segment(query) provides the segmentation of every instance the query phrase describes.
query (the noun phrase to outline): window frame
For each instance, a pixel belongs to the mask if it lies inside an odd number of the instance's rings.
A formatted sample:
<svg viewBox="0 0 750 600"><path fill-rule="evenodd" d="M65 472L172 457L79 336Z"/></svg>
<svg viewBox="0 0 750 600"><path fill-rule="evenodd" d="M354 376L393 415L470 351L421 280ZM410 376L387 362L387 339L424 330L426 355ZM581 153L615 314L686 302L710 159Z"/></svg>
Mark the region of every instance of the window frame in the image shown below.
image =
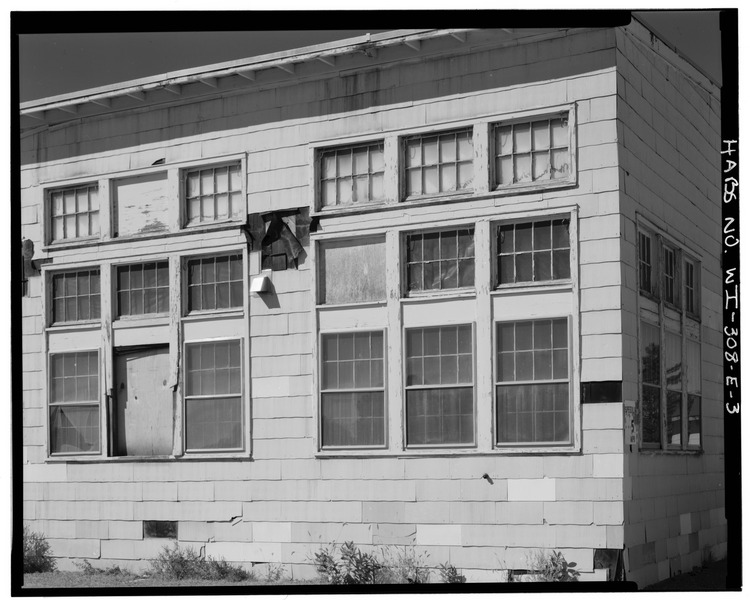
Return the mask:
<svg viewBox="0 0 750 600"><path fill-rule="evenodd" d="M661 282L660 270L661 258L661 248L658 237L651 231L643 227L638 227L637 232L637 240L636 257L638 265L637 268L637 283L640 294L658 302L660 298ZM641 284L642 280L641 270L642 265L646 265L650 268L649 277L649 281L650 289L644 289ZM649 263L642 259L641 240L648 240L649 246Z"/></svg>
<svg viewBox="0 0 750 600"><path fill-rule="evenodd" d="M102 299L105 294L102 287L103 277L103 268L98 264L93 265L81 266L77 268L53 269L48 270L46 279L48 286L46 297L48 304L48 308L46 316L48 326L53 328L86 325L94 325L100 323L102 318ZM69 320L58 320L56 317L55 304L55 279L58 277L65 277L66 275L84 273L97 273L99 280L99 315L94 318ZM77 292L75 296L61 296L64 298L76 298L76 300L81 297ZM88 298L95 296L89 292Z"/></svg>
<svg viewBox="0 0 750 600"><path fill-rule="evenodd" d="M386 160L386 145L385 138L362 140L346 144L315 147L314 154L315 201L316 210L327 213L337 211L343 211L360 208L378 207L388 203L387 190L385 182L388 172ZM368 149L368 171L367 175L368 187L371 187L373 175L380 173L382 177L382 187L383 195L382 199L363 201L353 201L346 203L337 203L327 206L323 205L323 187L324 183L322 162L325 156L332 153L336 156L339 151L348 151L353 154L354 150L363 149ZM372 146L379 148L382 154L382 171L369 172L369 150ZM355 177L353 171L353 159L352 161L350 177L354 183ZM338 163L336 159L336 166L338 174ZM338 189L335 197L338 201ZM337 174L334 181L339 179Z"/></svg>
<svg viewBox="0 0 750 600"><path fill-rule="evenodd" d="M248 214L247 199L247 162L244 154L240 156L228 156L201 162L192 161L179 167L178 177L179 185L179 230L191 230L224 226L228 224L245 222ZM225 218L206 221L200 221L196 223L189 223L187 189L187 180L190 173L211 169L212 170L233 166L239 166L240 188L240 213L235 217L229 216Z"/></svg>
<svg viewBox="0 0 750 600"><path fill-rule="evenodd" d="M683 270L682 261L682 254L679 248L665 240L662 236L658 236L659 240L659 283L661 290L660 296L666 306L680 312L682 311L682 297L681 288L682 282L681 271ZM668 300L668 282L669 276L667 267L668 265L668 254L671 254L673 265L673 272L671 277L672 293L672 298Z"/></svg>
<svg viewBox="0 0 750 600"><path fill-rule="evenodd" d="M59 246L100 240L107 225L102 222L102 217L108 216L108 211L102 211L102 196L107 194L107 187L101 185L100 180L89 178L81 181L48 187L44 189L44 217L45 223L44 234L46 246ZM84 236L66 237L59 239L54 239L54 228L53 201L52 194L69 190L90 189L95 187L98 204L96 213L97 213L98 232ZM84 213L89 215L94 211L88 211ZM107 197L105 202L110 202ZM76 212L75 214L83 214Z"/></svg>
<svg viewBox="0 0 750 600"><path fill-rule="evenodd" d="M684 313L690 318L699 322L701 321L701 262L686 253L683 253L682 267L683 269L683 282L682 284ZM691 306L688 302L687 281L687 268L689 264L693 270L693 284L692 291L694 300Z"/></svg>
<svg viewBox="0 0 750 600"><path fill-rule="evenodd" d="M181 312L182 317L202 316L244 312L247 295L245 283L248 278L245 274L247 269L244 254L240 248L216 253L204 254L181 254L182 283L181 287L183 296ZM191 309L190 300L190 262L221 258L223 257L238 257L240 261L241 276L239 280L231 280L231 261L229 267L230 279L225 282L212 282L215 283L230 283L229 296L231 304L231 283L238 281L242 284L242 293L240 305L225 308Z"/></svg>
<svg viewBox="0 0 750 600"><path fill-rule="evenodd" d="M245 380L246 376L245 353L245 336L206 338L185 340L181 341L182 355L184 362L181 369L181 419L182 455L186 458L232 454L233 455L246 454L248 446L248 430L247 417L249 408L246 406L247 388ZM188 345L212 344L239 341L240 362L240 394L188 395L188 384L187 379L189 372L188 357ZM234 448L200 449L188 450L187 432L188 424L188 411L187 406L188 400L210 400L217 398L238 398L240 407L240 447Z"/></svg>
<svg viewBox="0 0 750 600"><path fill-rule="evenodd" d="M370 451L387 450L389 446L390 427L389 422L389 396L388 391L389 387L388 368L388 332L387 327L364 327L353 329L333 329L317 330L317 340L319 351L317 355L317 367L318 371L317 384L317 447L320 452ZM344 390L334 389L324 389L323 384L324 377L323 350L324 336L347 334L359 334L362 333L381 333L383 344L382 353L383 375L383 388L371 388L363 389L353 388ZM382 445L326 445L323 433L323 394L328 393L336 393L342 391L350 393L378 391L383 392L383 408L384 416L383 431L384 441Z"/></svg>
<svg viewBox="0 0 750 600"><path fill-rule="evenodd" d="M71 458L93 456L102 456L106 452L102 434L105 410L102 405L104 382L102 366L102 352L100 348L92 347L83 347L70 350L46 352L46 362L45 385L47 389L46 398L46 407L45 424L47 436L47 457L52 460L57 459L67 460ZM98 401L91 400L71 402L53 402L52 395L52 362L54 356L63 356L73 354L92 354L96 355L97 377L97 391ZM52 409L59 406L96 406L97 410L98 440L98 447L97 451L71 452L53 452L53 438Z"/></svg>

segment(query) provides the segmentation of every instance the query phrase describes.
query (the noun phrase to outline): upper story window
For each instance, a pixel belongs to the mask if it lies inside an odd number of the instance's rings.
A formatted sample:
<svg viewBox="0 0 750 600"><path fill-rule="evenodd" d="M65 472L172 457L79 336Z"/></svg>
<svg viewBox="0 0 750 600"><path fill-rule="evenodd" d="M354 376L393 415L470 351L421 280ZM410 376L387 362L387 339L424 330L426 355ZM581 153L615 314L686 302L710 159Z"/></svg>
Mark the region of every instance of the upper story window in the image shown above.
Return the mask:
<svg viewBox="0 0 750 600"><path fill-rule="evenodd" d="M498 226L497 232L497 265L498 273L497 280L500 285L505 284L562 280L571 279L569 219L558 219L541 221L517 223Z"/></svg>
<svg viewBox="0 0 750 600"><path fill-rule="evenodd" d="M412 292L454 289L474 286L475 265L474 260L474 227L469 227L455 230L420 232L414 232L406 234L406 267L407 291Z"/></svg>
<svg viewBox="0 0 750 600"><path fill-rule="evenodd" d="M187 261L188 312L241 308L243 304L243 263L242 254L192 258Z"/></svg>
<svg viewBox="0 0 750 600"><path fill-rule="evenodd" d="M194 225L239 218L244 215L244 199L242 191L241 168L241 163L235 163L228 165L191 169L184 172L185 220L187 225Z"/></svg>
<svg viewBox="0 0 750 600"><path fill-rule="evenodd" d="M700 263L685 257L684 264L684 294L685 298L684 303L687 314L693 317L699 318L700 314L699 297L699 275Z"/></svg>
<svg viewBox="0 0 750 600"><path fill-rule="evenodd" d="M100 274L99 269L84 270L52 274L52 323L95 320L100 318Z"/></svg>
<svg viewBox="0 0 750 600"><path fill-rule="evenodd" d="M95 183L86 185L48 191L50 226L50 235L51 241L58 241L99 236L99 208L98 187Z"/></svg>
<svg viewBox="0 0 750 600"><path fill-rule="evenodd" d="M376 203L385 201L384 182L384 160L383 141L370 144L344 147L321 151L319 155L320 159L320 187L319 194L321 208L350 206L365 203Z"/></svg>
<svg viewBox="0 0 750 600"><path fill-rule="evenodd" d="M435 134L425 134L406 138L404 142L405 165L405 189L407 197L421 196L472 190L473 185L474 171L473 129L468 128Z"/></svg>
<svg viewBox="0 0 750 600"><path fill-rule="evenodd" d="M522 184L534 184L567 179L571 176L570 134L568 124L568 114L561 117L518 121L509 124L503 123L496 124L493 129L495 188L501 188Z"/></svg>
<svg viewBox="0 0 750 600"><path fill-rule="evenodd" d="M168 261L117 266L117 282L118 316L131 316L158 313L165 313L169 311L169 288Z"/></svg>
<svg viewBox="0 0 750 600"><path fill-rule="evenodd" d="M638 231L638 255L639 283L641 292L649 294L653 294L654 290L653 275L652 244L653 236L649 233L645 231Z"/></svg>
<svg viewBox="0 0 750 600"><path fill-rule="evenodd" d="M664 301L675 306L679 306L678 261L678 252L671 246L663 245L663 279Z"/></svg>

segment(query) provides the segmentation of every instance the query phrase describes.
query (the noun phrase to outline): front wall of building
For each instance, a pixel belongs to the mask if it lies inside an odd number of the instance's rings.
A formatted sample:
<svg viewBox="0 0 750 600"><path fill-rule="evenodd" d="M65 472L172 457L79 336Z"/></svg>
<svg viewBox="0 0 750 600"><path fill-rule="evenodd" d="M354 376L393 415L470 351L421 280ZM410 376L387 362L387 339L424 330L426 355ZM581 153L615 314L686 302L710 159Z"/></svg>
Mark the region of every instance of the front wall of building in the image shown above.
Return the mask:
<svg viewBox="0 0 750 600"><path fill-rule="evenodd" d="M569 33L502 49L452 46L459 54L346 73L346 58L338 58L342 76L234 92L197 102L150 107L53 127L23 138L22 233L36 244L35 259L48 258L23 299L24 519L47 536L63 568L82 557L143 567L170 539L144 535L144 521L176 521L178 542L235 562L284 564L294 578L314 577L309 558L324 544L351 540L363 547L416 545L434 566L448 561L475 579L500 579L508 569L528 569L529 556L539 549L560 549L589 578L605 576L594 567L595 549L623 549L623 501L631 499L624 478L622 402L597 392L582 401L582 385L623 380L622 284L620 195L614 31ZM550 123L567 114L567 167L560 180L495 190L496 123ZM382 149L382 205L340 210L335 193L326 208L318 185L327 151L366 144ZM262 236L240 226L274 210L299 244L286 269L271 272L265 293L250 292L262 269ZM436 185L425 160L420 186L444 185L442 192L407 201L406 138L419 140L429 153L434 136L459 131L439 138L447 157L459 155ZM84 189L97 184L100 239L79 244L47 243L75 226L80 236L93 230L92 221L65 221L66 207L54 205L58 188ZM229 183L227 217L223 224L201 223L218 204L180 202L197 177L207 187L233 182L239 165L239 205ZM516 394L554 387L553 404L509 411L517 426L511 431L497 426L495 396L514 384ZM501 226L518 230L539 221L538 267L523 265L523 244L499 251ZM411 246L438 231L446 243L440 274L417 285L415 272L430 265ZM348 339L365 346L366 383L329 374L356 358L345 349ZM565 230L554 282L542 263L555 255L541 234L550 220ZM319 409L325 398L346 411L346 393L370 405L369 419ZM519 265L515 284L498 282L498 252ZM420 390L447 390L441 406L420 401ZM160 398L158 406L138 404L139 389ZM345 157L334 181L351 186ZM501 323L517 333L501 349ZM98 277L100 317L90 312ZM452 174L469 164L473 170L465 181ZM451 336L461 336L465 344L451 354ZM446 347L429 346L437 327ZM532 355L525 327L538 333ZM503 357L516 370L502 376ZM326 279L324 256L336 266ZM310 207L313 221L293 211ZM425 347L411 346L418 332Z"/></svg>

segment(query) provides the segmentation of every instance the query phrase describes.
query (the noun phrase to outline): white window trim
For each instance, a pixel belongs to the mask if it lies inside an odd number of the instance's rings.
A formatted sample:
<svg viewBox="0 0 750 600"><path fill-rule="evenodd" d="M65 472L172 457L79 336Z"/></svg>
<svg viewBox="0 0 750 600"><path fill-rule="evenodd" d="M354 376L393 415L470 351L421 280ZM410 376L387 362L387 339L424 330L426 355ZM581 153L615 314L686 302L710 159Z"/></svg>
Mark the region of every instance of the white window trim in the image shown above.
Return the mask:
<svg viewBox="0 0 750 600"><path fill-rule="evenodd" d="M108 237L110 233L110 196L108 179L92 177L86 177L52 183L43 187L42 192L42 205L41 216L43 236L43 250L59 249L90 245ZM96 185L99 204L99 232L93 235L70 238L65 238L58 240L53 240L53 222L51 193L58 191L78 188Z"/></svg>
<svg viewBox="0 0 750 600"><path fill-rule="evenodd" d="M106 294L104 274L106 266L99 263L85 263L75 265L43 266L42 271L42 279L44 283L42 296L44 300L42 311L44 315L44 330L57 331L68 329L81 329L98 328L104 320L104 298ZM53 280L54 276L74 272L98 270L100 279L100 318L71 321L54 321L54 285Z"/></svg>

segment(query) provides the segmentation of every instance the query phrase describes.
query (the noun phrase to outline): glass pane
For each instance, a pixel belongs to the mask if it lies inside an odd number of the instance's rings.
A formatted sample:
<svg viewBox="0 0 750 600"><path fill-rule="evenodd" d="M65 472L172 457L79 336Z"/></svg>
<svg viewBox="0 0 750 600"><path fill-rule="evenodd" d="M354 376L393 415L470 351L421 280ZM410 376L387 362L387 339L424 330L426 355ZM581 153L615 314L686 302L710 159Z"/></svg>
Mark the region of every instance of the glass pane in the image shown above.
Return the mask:
<svg viewBox="0 0 750 600"><path fill-rule="evenodd" d="M533 352L530 351L516 352L516 380L521 381L529 381L533 380Z"/></svg>
<svg viewBox="0 0 750 600"><path fill-rule="evenodd" d="M513 176L513 156L506 156L498 159L496 165L496 169L497 185L509 185L514 183Z"/></svg>
<svg viewBox="0 0 750 600"><path fill-rule="evenodd" d="M499 155L508 155L512 154L512 149L511 126L499 126L495 128L495 152Z"/></svg>
<svg viewBox="0 0 750 600"><path fill-rule="evenodd" d="M533 250L540 250L549 249L551 246L551 222L547 221L533 223Z"/></svg>
<svg viewBox="0 0 750 600"><path fill-rule="evenodd" d="M660 443L661 438L660 429L660 409L659 388L651 385L642 385L642 399L641 414L643 443Z"/></svg>
<svg viewBox="0 0 750 600"><path fill-rule="evenodd" d="M354 164L353 173L361 175L363 174L367 174L369 169L368 148L364 147L365 148L357 148L353 150L353 158Z"/></svg>
<svg viewBox="0 0 750 600"><path fill-rule="evenodd" d="M50 432L51 454L83 452L99 452L99 406L55 406L50 408Z"/></svg>
<svg viewBox="0 0 750 600"><path fill-rule="evenodd" d="M515 155L514 178L514 182L531 182L531 160L529 155Z"/></svg>
<svg viewBox="0 0 750 600"><path fill-rule="evenodd" d="M214 169L207 169L200 172L201 194L202 196L210 195L214 193Z"/></svg>
<svg viewBox="0 0 750 600"><path fill-rule="evenodd" d="M241 398L229 398L193 399L186 400L186 449L193 450L237 449L242 447L242 435Z"/></svg>
<svg viewBox="0 0 750 600"><path fill-rule="evenodd" d="M372 175L370 183L371 185L369 201L375 201L384 200L385 196L383 181L383 174Z"/></svg>
<svg viewBox="0 0 750 600"><path fill-rule="evenodd" d="M551 155L551 178L556 179L568 177L570 172L570 161L567 149L563 150L552 150Z"/></svg>
<svg viewBox="0 0 750 600"><path fill-rule="evenodd" d="M321 282L321 303L328 304L350 303L385 300L385 243L383 238L376 239L332 241L321 244L320 278Z"/></svg>
<svg viewBox="0 0 750 600"><path fill-rule="evenodd" d="M553 358L553 368L552 379L568 379L568 363L567 350L555 350L552 352Z"/></svg>
<svg viewBox="0 0 750 600"><path fill-rule="evenodd" d="M535 152L532 157L532 176L534 181L544 180L550 178L550 164L548 152L544 151L545 152Z"/></svg>
<svg viewBox="0 0 750 600"><path fill-rule="evenodd" d="M438 163L438 137L432 137L430 138L423 138L422 143L423 158L422 163L424 165L434 165Z"/></svg>
<svg viewBox="0 0 750 600"><path fill-rule="evenodd" d="M440 138L440 161L444 163L449 162L454 162L456 159L456 142L454 136L444 136Z"/></svg>
<svg viewBox="0 0 750 600"><path fill-rule="evenodd" d="M549 146L549 141L550 137L549 132L549 122L545 120L546 121L539 121L532 123L532 128L533 150L546 150Z"/></svg>
<svg viewBox="0 0 750 600"><path fill-rule="evenodd" d="M321 199L323 206L331 206L336 204L336 184L335 180L333 180L324 182L321 188L321 193L322 197Z"/></svg>
<svg viewBox="0 0 750 600"><path fill-rule="evenodd" d="M547 380L552 378L552 356L551 352L547 350L534 352L534 380Z"/></svg>
<svg viewBox="0 0 750 600"><path fill-rule="evenodd" d="M682 396L681 392L671 391L667 391L667 443L670 445L681 445L681 420Z"/></svg>
<svg viewBox="0 0 750 600"><path fill-rule="evenodd" d="M570 250L554 250L552 254L553 265L552 266L552 279L570 279Z"/></svg>
<svg viewBox="0 0 750 600"><path fill-rule="evenodd" d="M552 340L552 332L551 321L544 320L542 321L536 321L533 323L534 339L534 349L547 349L551 348Z"/></svg>
<svg viewBox="0 0 750 600"><path fill-rule="evenodd" d="M463 162L458 164L458 174L457 189L465 190L471 188L473 184L474 172L472 162Z"/></svg>
<svg viewBox="0 0 750 600"><path fill-rule="evenodd" d="M515 226L515 250L518 251L532 250L532 223L523 223Z"/></svg>
<svg viewBox="0 0 750 600"><path fill-rule="evenodd" d="M531 149L530 126L528 123L514 125L514 142L515 140L514 149L516 154L521 153L528 153Z"/></svg>
<svg viewBox="0 0 750 600"><path fill-rule="evenodd" d="M423 194L433 194L439 192L438 179L438 168L435 166L431 167L426 167L422 169L422 174Z"/></svg>
<svg viewBox="0 0 750 600"><path fill-rule="evenodd" d="M222 193L229 191L228 168L224 167L216 169L216 193Z"/></svg>
<svg viewBox="0 0 750 600"><path fill-rule="evenodd" d="M323 155L321 162L321 177L324 179L331 179L335 178L336 174L335 166L336 166L335 158L335 154L332 152Z"/></svg>
<svg viewBox="0 0 750 600"><path fill-rule="evenodd" d="M225 193L221 194L217 194L215 198L216 206L216 219L225 219L229 218L229 199L228 194Z"/></svg>
<svg viewBox="0 0 750 600"><path fill-rule="evenodd" d="M423 245L423 254L422 259L425 261L439 260L440 240L440 233L436 232L425 233L422 237Z"/></svg>
<svg viewBox="0 0 750 600"><path fill-rule="evenodd" d="M383 446L385 441L384 394L380 392L360 392L356 393L323 393L321 404L322 438L323 446L330 447L353 446Z"/></svg>
<svg viewBox="0 0 750 600"><path fill-rule="evenodd" d="M557 220L553 221L552 234L552 242L554 248L569 248L570 244L568 228L569 225L567 220Z"/></svg>
<svg viewBox="0 0 750 600"><path fill-rule="evenodd" d="M641 324L641 358L642 382L659 385L660 381L660 353L659 330L658 328L642 321Z"/></svg>
<svg viewBox="0 0 750 600"><path fill-rule="evenodd" d="M337 180L337 198L339 204L348 204L352 202L352 180L348 178Z"/></svg>
<svg viewBox="0 0 750 600"><path fill-rule="evenodd" d="M692 395L688 395L688 436L687 443L691 446L700 446L701 442L701 397L698 395Z"/></svg>
<svg viewBox="0 0 750 600"><path fill-rule="evenodd" d="M407 445L463 444L472 443L474 439L473 426L474 421L473 406L473 388L450 388L448 389L418 390L407 390Z"/></svg>
<svg viewBox="0 0 750 600"><path fill-rule="evenodd" d="M533 280L532 273L532 253L524 253L515 255L515 282L531 281Z"/></svg>
<svg viewBox="0 0 750 600"><path fill-rule="evenodd" d="M499 284L513 283L515 281L514 270L514 255L507 255L505 256L501 256L499 260Z"/></svg>
<svg viewBox="0 0 750 600"><path fill-rule="evenodd" d="M682 387L681 336L672 332L668 331L666 335L666 382L668 390L676 390L681 391Z"/></svg>
<svg viewBox="0 0 750 600"><path fill-rule="evenodd" d="M383 148L378 146L379 147L372 146L370 149L370 171L374 173L375 172L379 172L384 170L384 165Z"/></svg>
<svg viewBox="0 0 750 600"><path fill-rule="evenodd" d="M456 166L452 164L450 165L444 165L440 167L440 187L441 191L452 191L457 189L456 182Z"/></svg>
<svg viewBox="0 0 750 600"><path fill-rule="evenodd" d="M407 170L407 195L420 195L423 193L422 190L421 179L422 177L420 168L416 168Z"/></svg>
<svg viewBox="0 0 750 600"><path fill-rule="evenodd" d="M360 177L355 177L353 181L353 202L366 202L370 200L369 195L369 178L365 175Z"/></svg>
<svg viewBox="0 0 750 600"><path fill-rule="evenodd" d="M418 137L413 139L408 140L406 144L406 150L405 154L406 158L406 166L410 167L422 164L421 163L421 141Z"/></svg>
<svg viewBox="0 0 750 600"><path fill-rule="evenodd" d="M534 281L547 281L553 278L552 277L551 252L533 252L534 276Z"/></svg>
<svg viewBox="0 0 750 600"><path fill-rule="evenodd" d="M230 167L229 168L230 179L229 184L230 185L229 189L233 191L241 191L242 189L241 180L240 165L238 164Z"/></svg>
<svg viewBox="0 0 750 600"><path fill-rule="evenodd" d="M568 124L561 119L555 119L551 121L552 143L553 147L567 147L569 139L568 132Z"/></svg>
<svg viewBox="0 0 750 600"><path fill-rule="evenodd" d="M702 386L701 377L701 360L700 356L701 348L701 344L692 340L687 340L686 347L687 363L686 367L687 385L687 393L700 395Z"/></svg>
<svg viewBox="0 0 750 600"><path fill-rule="evenodd" d="M197 171L188 174L186 180L186 193L188 198L192 198L196 197L200 195L199 176Z"/></svg>
<svg viewBox="0 0 750 600"><path fill-rule="evenodd" d="M462 161L468 161L473 160L473 140L471 130L464 133L458 134L457 138L458 146L458 159Z"/></svg>
<svg viewBox="0 0 750 600"><path fill-rule="evenodd" d="M461 287L470 287L474 285L474 259L465 259L458 262L459 275L458 286Z"/></svg>

